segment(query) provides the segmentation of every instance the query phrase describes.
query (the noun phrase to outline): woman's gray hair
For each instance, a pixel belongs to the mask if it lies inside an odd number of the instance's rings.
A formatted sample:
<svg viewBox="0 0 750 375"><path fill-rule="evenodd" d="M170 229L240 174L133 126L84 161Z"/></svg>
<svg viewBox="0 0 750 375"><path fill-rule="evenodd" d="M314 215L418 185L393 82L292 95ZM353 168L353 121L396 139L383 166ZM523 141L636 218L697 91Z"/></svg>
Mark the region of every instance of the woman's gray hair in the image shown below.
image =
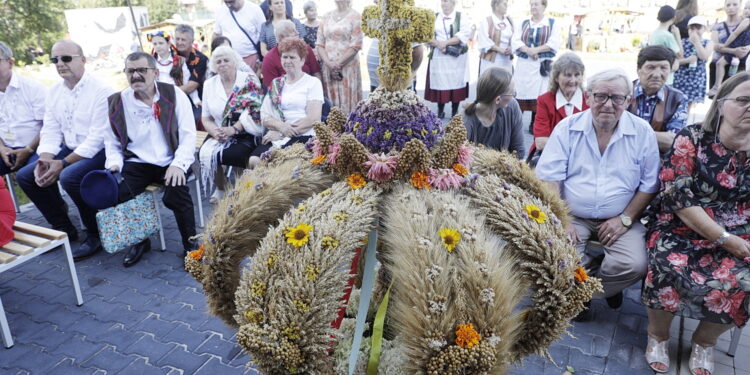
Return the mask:
<svg viewBox="0 0 750 375"><path fill-rule="evenodd" d="M278 22L274 27L274 35L278 44L281 40L280 35L284 34L288 36L288 35L293 33L296 29L296 25L290 19L286 19Z"/></svg>
<svg viewBox="0 0 750 375"><path fill-rule="evenodd" d="M0 59L12 59L13 57L13 52L11 48L5 43L1 41L0 42Z"/></svg>
<svg viewBox="0 0 750 375"><path fill-rule="evenodd" d="M619 79L623 81L627 90L626 95L632 95L633 88L633 84L628 77L624 70L620 68L616 68L603 71L593 75L588 79L587 83L586 92L592 92L594 86L601 82L608 82L613 81Z"/></svg>
<svg viewBox="0 0 750 375"><path fill-rule="evenodd" d="M737 86L750 80L750 72L742 72L732 76L721 84L718 91L706 113L702 126L704 131L713 133L717 131L721 121L721 115L719 111L719 106L723 105L724 99L730 95L734 91Z"/></svg>
<svg viewBox="0 0 750 375"><path fill-rule="evenodd" d="M242 59L236 51L230 47L225 45L223 45L216 48L212 53L211 57L209 61L209 67L212 72L217 73L218 71L218 65L216 62L217 58L225 57L229 58L234 64L236 68L241 67L240 62L242 62Z"/></svg>
<svg viewBox="0 0 750 375"><path fill-rule="evenodd" d="M585 72L585 66L581 59L575 53L569 52L560 56L552 65L548 88L549 91L554 93L558 91L559 85L556 80L559 75L569 71L574 72L579 72L582 76Z"/></svg>
<svg viewBox="0 0 750 375"><path fill-rule="evenodd" d="M317 6L315 2L313 1L308 1L304 3L303 8L303 13L307 13L310 9L315 8L317 8Z"/></svg>

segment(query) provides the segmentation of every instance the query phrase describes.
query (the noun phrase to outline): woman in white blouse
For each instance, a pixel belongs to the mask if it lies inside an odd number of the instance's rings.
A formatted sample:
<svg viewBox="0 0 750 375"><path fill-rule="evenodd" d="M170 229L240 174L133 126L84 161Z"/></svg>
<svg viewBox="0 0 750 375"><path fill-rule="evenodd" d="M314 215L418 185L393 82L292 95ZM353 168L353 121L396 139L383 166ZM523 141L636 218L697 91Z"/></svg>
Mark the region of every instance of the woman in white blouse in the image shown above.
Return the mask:
<svg viewBox="0 0 750 375"><path fill-rule="evenodd" d="M262 144L252 152L256 158L273 147L282 148L295 143L305 143L316 135L313 126L316 121L320 121L323 102L323 94L322 83L318 79L303 72L302 68L308 51L306 43L302 39L293 37L284 39L278 46L281 56L282 66L287 73L273 80L263 101L261 109L261 117L262 125L269 130L262 138ZM253 158L250 162L252 166L258 159Z"/></svg>
<svg viewBox="0 0 750 375"><path fill-rule="evenodd" d="M513 23L509 16L506 16L508 0L492 0L491 4L492 10L492 14L480 20L479 32L478 37L477 46L480 52L480 58L479 75L492 66L503 68L513 73L511 43L513 32Z"/></svg>
<svg viewBox="0 0 750 375"><path fill-rule="evenodd" d="M229 165L243 169L248 166L249 157L259 144L264 130L260 125L261 85L259 80L253 72L244 72L237 69L243 59L230 47L221 45L213 53L209 62L209 69L217 74L204 82L203 96L204 100L202 120L209 137L200 149L199 156L204 186L209 187L212 182L216 184L216 188L210 200L214 202L223 197L226 183L222 165Z"/></svg>

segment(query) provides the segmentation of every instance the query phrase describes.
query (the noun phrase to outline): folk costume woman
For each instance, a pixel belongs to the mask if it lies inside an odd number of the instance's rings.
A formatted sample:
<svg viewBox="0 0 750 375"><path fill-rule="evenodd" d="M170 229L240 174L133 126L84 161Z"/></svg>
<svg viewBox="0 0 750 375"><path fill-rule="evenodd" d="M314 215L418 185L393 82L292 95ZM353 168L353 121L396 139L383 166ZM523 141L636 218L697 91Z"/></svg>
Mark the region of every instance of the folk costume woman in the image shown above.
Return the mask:
<svg viewBox="0 0 750 375"><path fill-rule="evenodd" d="M158 31L147 35L148 41L152 43L152 54L155 58L157 62L157 67L159 74L157 81L172 84L181 89L189 81L190 73L185 58L179 55L171 41L171 36L163 31ZM200 99L196 90L188 94L188 95L194 105L200 104Z"/></svg>

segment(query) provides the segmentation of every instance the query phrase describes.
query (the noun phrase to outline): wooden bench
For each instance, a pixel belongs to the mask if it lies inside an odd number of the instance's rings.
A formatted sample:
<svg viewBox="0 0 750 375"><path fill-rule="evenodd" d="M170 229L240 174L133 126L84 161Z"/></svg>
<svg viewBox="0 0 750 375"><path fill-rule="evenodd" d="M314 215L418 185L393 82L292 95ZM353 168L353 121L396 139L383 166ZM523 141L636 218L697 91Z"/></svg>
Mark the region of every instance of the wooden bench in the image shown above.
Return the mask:
<svg viewBox="0 0 750 375"><path fill-rule="evenodd" d="M63 232L17 221L13 225L15 239L0 248L0 273L9 270L26 262L46 252L63 245L78 307L83 304L82 296L67 234ZM0 301L0 329L5 347L10 349L14 344L1 300Z"/></svg>

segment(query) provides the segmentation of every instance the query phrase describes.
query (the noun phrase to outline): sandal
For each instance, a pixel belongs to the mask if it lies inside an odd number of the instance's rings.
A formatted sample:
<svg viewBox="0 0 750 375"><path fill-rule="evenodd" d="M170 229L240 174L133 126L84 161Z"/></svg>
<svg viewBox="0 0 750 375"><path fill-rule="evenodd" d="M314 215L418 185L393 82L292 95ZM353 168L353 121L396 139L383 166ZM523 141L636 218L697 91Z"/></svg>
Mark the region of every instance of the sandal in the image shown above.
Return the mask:
<svg viewBox="0 0 750 375"><path fill-rule="evenodd" d="M709 375L713 374L714 368L714 363L713 346L703 347L695 343L693 343L691 354L689 361L689 369L692 375Z"/></svg>
<svg viewBox="0 0 750 375"><path fill-rule="evenodd" d="M659 341L649 335L646 348L645 355L646 360L650 368L657 373L666 373L669 369L669 364L668 346L669 340Z"/></svg>
<svg viewBox="0 0 750 375"><path fill-rule="evenodd" d="M222 190L216 189L209 199L209 202L212 204L217 204L224 196L224 190Z"/></svg>

